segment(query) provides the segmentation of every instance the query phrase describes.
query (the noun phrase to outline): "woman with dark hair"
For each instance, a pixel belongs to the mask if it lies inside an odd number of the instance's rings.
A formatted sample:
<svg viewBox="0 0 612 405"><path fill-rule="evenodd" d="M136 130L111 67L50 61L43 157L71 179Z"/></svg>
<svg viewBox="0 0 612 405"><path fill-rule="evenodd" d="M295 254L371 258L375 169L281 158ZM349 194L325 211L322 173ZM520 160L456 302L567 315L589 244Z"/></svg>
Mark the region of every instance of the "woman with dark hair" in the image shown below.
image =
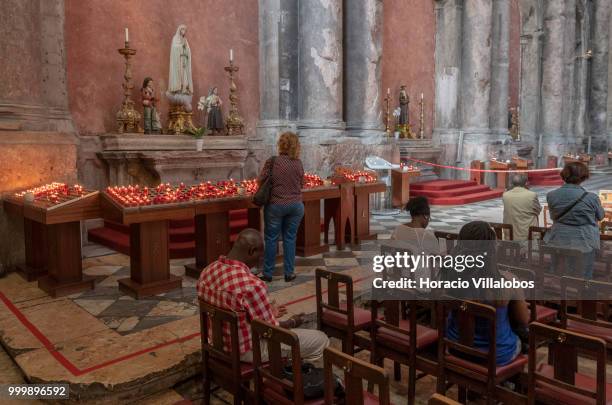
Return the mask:
<svg viewBox="0 0 612 405"><path fill-rule="evenodd" d="M580 250L584 254L583 259L584 269L574 269L581 273L576 275L592 279L593 263L600 245L600 236L598 224L604 217L605 213L598 196L585 190L580 184L589 178L589 171L587 166L579 162L572 162L565 165L560 175L565 182L563 186L547 194L547 200L553 222L552 228L546 233L544 240L549 244L562 247L569 247ZM575 266L572 262L569 266Z"/></svg>
<svg viewBox="0 0 612 405"><path fill-rule="evenodd" d="M430 220L430 206L427 198L423 196L420 196L410 199L406 206L406 211L410 212L411 222L397 226L392 235L391 239L409 243L415 247L417 252L423 252L432 254L436 254L440 253L440 245L434 233L430 230L426 229Z"/></svg>
<svg viewBox="0 0 612 405"><path fill-rule="evenodd" d="M504 274L498 270L495 245L496 236L494 231L485 221L473 221L463 226L460 231L457 246L452 254L458 256L484 256L484 267L467 269L459 273L454 269L444 269L446 279L457 279L468 280L472 287L467 289L454 290L449 294L459 299L478 301L496 308L496 346L497 364L501 366L510 363L521 353L521 340L513 330L513 326L517 328L526 328L529 321L529 310L521 290L476 288L471 280L481 278L490 278L498 280L503 277L511 280L513 276ZM475 324L474 347L483 350L488 350L489 344L489 326L487 320L477 318ZM449 315L446 334L452 340L459 340L459 330L456 313L452 311Z"/></svg>

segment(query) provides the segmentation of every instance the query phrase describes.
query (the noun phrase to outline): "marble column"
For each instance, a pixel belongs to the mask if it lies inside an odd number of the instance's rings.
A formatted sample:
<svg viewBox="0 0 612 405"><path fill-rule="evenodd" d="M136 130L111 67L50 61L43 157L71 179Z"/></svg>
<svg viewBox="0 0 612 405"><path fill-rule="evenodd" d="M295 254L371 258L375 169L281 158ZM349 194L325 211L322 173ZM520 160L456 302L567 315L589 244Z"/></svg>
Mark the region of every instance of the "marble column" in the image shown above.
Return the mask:
<svg viewBox="0 0 612 405"><path fill-rule="evenodd" d="M365 138L373 138L384 134L383 116L382 107L383 103L382 80L383 23L383 0L361 0L352 3L344 10L345 16L345 41L344 45L346 58L345 63L345 86L344 95L346 108L345 112L347 135Z"/></svg>
<svg viewBox="0 0 612 405"><path fill-rule="evenodd" d="M568 65L572 63L573 71L573 81L567 72L563 78L574 85L574 90L572 94L565 94L566 104L573 108L572 112L568 107L565 111L570 111L571 125L565 125L564 130L567 136L567 142L571 151L582 151L582 144L587 141L588 133L588 118L587 114L589 93L590 60L585 55L590 47L591 37L592 12L588 0L572 0L576 12L568 13L568 21L573 18L576 24L567 24L575 27L573 39L568 37L569 44L566 44Z"/></svg>
<svg viewBox="0 0 612 405"><path fill-rule="evenodd" d="M561 97L562 103L562 114L561 131L564 135L566 139L565 143L571 149L575 149L575 144L579 141L576 132L577 117L579 109L576 101L580 99L580 81L581 77L585 77L580 71L577 57L576 46L583 30L581 26L577 23L579 16L578 7L580 2L585 0L565 0L565 9L563 13L565 23L564 26L564 35L562 40L563 48L563 69L562 73L563 81L563 89Z"/></svg>
<svg viewBox="0 0 612 405"><path fill-rule="evenodd" d="M556 0L545 0L544 26L546 33L544 39L542 65L542 101L541 130L543 141L543 150L542 154L544 158L548 155L562 155L566 149L565 145L566 141L562 132L563 115L564 65L564 42L565 34L564 30L566 22L564 2Z"/></svg>
<svg viewBox="0 0 612 405"><path fill-rule="evenodd" d="M607 122L608 144L609 149L612 145L612 97L609 95L607 105ZM608 87L612 82L612 35L609 35L608 54ZM609 26L610 33L612 33L612 19L610 17ZM612 11L610 16L612 17Z"/></svg>
<svg viewBox="0 0 612 405"><path fill-rule="evenodd" d="M541 92L542 52L543 30L542 11L538 6L531 9L521 9L522 19L521 48L520 99L520 113L521 137L525 143L534 145L534 151L533 158L538 157L537 143L538 143L539 124L541 112Z"/></svg>
<svg viewBox="0 0 612 405"><path fill-rule="evenodd" d="M440 160L445 163L455 163L459 133L461 125L460 109L461 75L463 16L464 0L436 0L435 5L436 24L435 49L435 127L433 133L433 139L435 143L443 146L443 154ZM440 173L445 176L450 173Z"/></svg>
<svg viewBox="0 0 612 405"><path fill-rule="evenodd" d="M298 107L299 113L298 129L302 138L302 143L310 143L316 145L332 143L343 134L345 127L343 117L343 0L301 0L299 4L299 99Z"/></svg>
<svg viewBox="0 0 612 405"><path fill-rule="evenodd" d="M492 52L491 73L490 120L490 127L493 133L503 136L508 136L508 119L509 77L510 20L510 0L494 0L493 3L493 48Z"/></svg>
<svg viewBox="0 0 612 405"><path fill-rule="evenodd" d="M610 0L594 0L594 13L592 47L593 57L591 63L590 98L590 126L591 144L592 152L606 152L608 148L607 135L607 115L608 93L608 58L610 34Z"/></svg>

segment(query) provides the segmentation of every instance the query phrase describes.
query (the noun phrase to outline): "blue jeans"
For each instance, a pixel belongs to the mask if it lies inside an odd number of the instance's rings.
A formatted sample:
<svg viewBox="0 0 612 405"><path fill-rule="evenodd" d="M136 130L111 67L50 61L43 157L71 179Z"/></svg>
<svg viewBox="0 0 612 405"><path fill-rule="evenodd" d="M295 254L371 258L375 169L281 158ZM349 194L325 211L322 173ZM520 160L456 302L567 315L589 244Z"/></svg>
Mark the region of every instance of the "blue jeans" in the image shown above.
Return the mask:
<svg viewBox="0 0 612 405"><path fill-rule="evenodd" d="M302 202L285 205L277 204L267 205L264 210L264 237L265 243L264 266L264 275L270 277L273 275L277 250L277 242L282 231L283 243L284 265L284 272L285 276L289 276L294 273L294 269L296 249L296 239L299 226L304 215L304 206Z"/></svg>

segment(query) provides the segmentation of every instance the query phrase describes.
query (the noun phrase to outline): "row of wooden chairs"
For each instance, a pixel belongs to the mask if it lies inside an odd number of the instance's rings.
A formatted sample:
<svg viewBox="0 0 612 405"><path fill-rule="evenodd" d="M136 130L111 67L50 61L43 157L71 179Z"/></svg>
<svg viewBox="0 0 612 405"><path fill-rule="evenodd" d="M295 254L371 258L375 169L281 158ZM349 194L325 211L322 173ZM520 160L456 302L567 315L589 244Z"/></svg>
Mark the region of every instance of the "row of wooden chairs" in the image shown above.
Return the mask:
<svg viewBox="0 0 612 405"><path fill-rule="evenodd" d="M501 367L496 365L495 341L496 311L493 307L475 302L444 299L440 302L420 301L416 297L406 303L395 301L372 302L370 323L360 324L358 329L347 319L343 327L338 323L328 324L329 314L324 318L319 317L319 324L324 331L333 326L334 336L347 341L351 335L361 331L369 331L369 340L365 340L360 348L370 350L372 363L382 366L385 357L398 365L404 364L409 368L408 385L408 403L413 404L415 400L416 372L438 376L437 391L444 394L449 383L460 385L460 401L466 401L466 387L487 397L488 404L500 400L506 403L523 403L527 397L507 389L501 382L514 379L516 383L529 359L521 355L509 364ZM543 306L531 299L531 322L546 327L545 323L555 324L565 329L554 328L556 333L572 334L582 338L598 339L604 343L612 337L612 324L597 318L601 311L592 294L602 293L608 296L612 294L612 285L568 277L564 277L563 288L574 291L579 304L576 314L569 311L568 301L562 301L561 314L555 309ZM353 293L352 278L320 269L316 271L318 313L336 311L341 315L355 314L355 308L351 309ZM491 346L488 352L473 349L475 318L488 319ZM447 339L445 333L447 314L452 311L458 316L459 340L455 341ZM331 299L336 304L329 306L321 293L323 278L333 285L328 290L327 300ZM344 283L347 293L347 302L339 305L339 283ZM430 321L426 324L417 322L417 316L423 316ZM582 294L590 294L591 301L580 301ZM379 313L379 309L384 309L384 318Z"/></svg>
<svg viewBox="0 0 612 405"><path fill-rule="evenodd" d="M306 401L304 397L301 354L298 336L292 331L258 320L253 320L251 324L253 355L253 363L241 362L238 347L238 313L214 306L200 299L202 358L202 368L204 403L209 404L211 400L211 384L214 383L234 396L234 404L251 403L263 404L268 403L277 403L283 405L298 404L334 404L335 385L334 368L343 371L344 391L344 404L378 403L384 405L389 405L389 379L385 370L332 348L326 348L324 352L324 390L325 396L319 399ZM363 390L363 380L378 387L378 396ZM290 358L284 356L282 346L289 346ZM223 341L224 330L230 331L230 341ZM266 345L267 358L262 355L262 344ZM285 365L290 361L290 374L287 374ZM252 381L254 389L250 390Z"/></svg>

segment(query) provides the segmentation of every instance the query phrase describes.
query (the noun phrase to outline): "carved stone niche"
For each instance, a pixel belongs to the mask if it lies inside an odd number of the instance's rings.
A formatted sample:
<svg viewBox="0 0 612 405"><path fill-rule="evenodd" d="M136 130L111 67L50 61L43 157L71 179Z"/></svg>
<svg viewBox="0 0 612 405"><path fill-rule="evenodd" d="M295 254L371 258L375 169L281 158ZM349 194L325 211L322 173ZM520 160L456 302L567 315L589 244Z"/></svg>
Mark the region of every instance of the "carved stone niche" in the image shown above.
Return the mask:
<svg viewBox="0 0 612 405"><path fill-rule="evenodd" d="M120 185L137 184L153 186L163 182L193 184L208 180L223 180L231 178L239 180L244 178L244 169L248 153L246 137L205 137L202 151L196 151L196 143L193 137L177 135L102 135L102 151L98 153L99 158L105 162L110 185Z"/></svg>

